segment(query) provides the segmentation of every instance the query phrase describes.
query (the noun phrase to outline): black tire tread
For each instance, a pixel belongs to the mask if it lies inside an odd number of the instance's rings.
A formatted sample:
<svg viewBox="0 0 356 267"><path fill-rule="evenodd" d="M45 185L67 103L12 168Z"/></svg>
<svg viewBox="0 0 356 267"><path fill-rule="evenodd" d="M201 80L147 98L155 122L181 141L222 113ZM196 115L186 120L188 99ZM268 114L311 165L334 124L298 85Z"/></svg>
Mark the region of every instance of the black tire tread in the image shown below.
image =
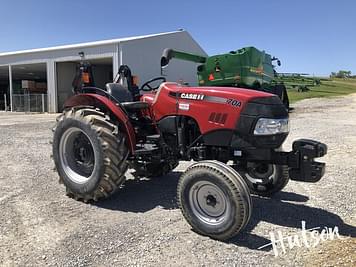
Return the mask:
<svg viewBox="0 0 356 267"><path fill-rule="evenodd" d="M231 238L236 235L245 227L249 220L251 215L252 207L252 202L248 187L242 178L240 180L231 178L231 172L230 175L225 175L223 171L219 168L223 167L216 161L202 161L198 163L191 165L179 180L177 188L178 204L181 211L184 217L197 233L204 235L207 235L215 239L222 240L226 240ZM185 204L181 197L181 193L183 189L184 185L184 177L188 170L201 170L205 171L207 170L220 176L228 186L232 190L235 197L238 198L241 212L238 217L237 223L235 223L233 231L223 233L219 234L211 234L201 231L198 227L194 226L194 221L189 213L188 214L183 206ZM241 191L238 190L240 187Z"/></svg>
<svg viewBox="0 0 356 267"><path fill-rule="evenodd" d="M97 132L101 145L103 149L105 170L103 175L96 189L89 193L83 194L76 193L67 187L66 190L68 196L77 200L81 200L85 202L93 200L97 201L100 199L107 198L116 192L116 191L125 180L125 174L128 168L126 160L129 153L127 146L125 144L125 137L123 133L119 131L117 126L102 112L97 109L87 107L83 108L73 108L65 111L57 117L57 124L64 119L70 118L83 121L84 122L91 125L91 128ZM60 176L60 183L63 183L63 179Z"/></svg>
<svg viewBox="0 0 356 267"><path fill-rule="evenodd" d="M278 180L274 187L268 190L269 191L264 191L256 190L251 184L247 182L248 186L249 184L250 192L253 194L265 197L270 197L276 193L280 191L288 184L289 180L289 170L288 166L282 165L276 165L277 168L280 168ZM245 178L245 173L240 171L238 172L242 175L241 176ZM247 181L247 177L245 180Z"/></svg>

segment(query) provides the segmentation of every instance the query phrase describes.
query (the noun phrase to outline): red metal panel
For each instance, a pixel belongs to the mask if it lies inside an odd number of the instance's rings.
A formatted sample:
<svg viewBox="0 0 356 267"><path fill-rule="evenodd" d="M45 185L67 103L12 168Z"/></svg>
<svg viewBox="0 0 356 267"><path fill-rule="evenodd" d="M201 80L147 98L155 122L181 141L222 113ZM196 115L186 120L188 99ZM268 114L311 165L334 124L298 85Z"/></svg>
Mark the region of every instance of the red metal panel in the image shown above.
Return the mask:
<svg viewBox="0 0 356 267"><path fill-rule="evenodd" d="M166 116L173 115L185 115L191 117L196 120L200 128L201 133L204 134L212 130L229 129L235 129L241 111L244 107L246 103L258 97L268 97L272 96L271 94L258 91L238 88L222 87L191 87L181 86L177 84L167 83L162 86L157 99L152 105L152 109L156 122ZM224 118L224 123L218 123L208 120L212 112L226 114ZM197 99L188 99L193 95L198 95ZM188 98L185 98L180 95L184 93Z"/></svg>
<svg viewBox="0 0 356 267"><path fill-rule="evenodd" d="M134 130L128 118L121 108L119 107L113 102L106 97L96 94L80 94L72 97L67 100L64 105L64 108L68 108L76 106L85 106L85 105L97 107L100 105L102 105L109 109L117 118L123 125L126 131L128 139L128 144L132 153L134 150L136 145L135 134Z"/></svg>

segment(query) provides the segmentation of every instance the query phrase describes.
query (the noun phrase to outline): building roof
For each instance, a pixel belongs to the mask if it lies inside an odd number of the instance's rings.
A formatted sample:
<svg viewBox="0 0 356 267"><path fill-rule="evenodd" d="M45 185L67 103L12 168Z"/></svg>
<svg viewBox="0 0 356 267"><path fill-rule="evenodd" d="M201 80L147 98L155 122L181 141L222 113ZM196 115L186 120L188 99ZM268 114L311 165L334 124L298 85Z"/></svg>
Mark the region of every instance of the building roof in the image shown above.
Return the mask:
<svg viewBox="0 0 356 267"><path fill-rule="evenodd" d="M154 37L165 35L173 34L181 32L187 32L183 30L179 30L177 31L168 32L146 35L129 37L113 39L97 41L81 43L66 45L35 49L23 50L10 52L6 52L0 53L0 57L3 56L8 56L24 54L40 52L44 52L61 50L77 48L91 47L95 46L106 45L115 44L117 43L129 41Z"/></svg>

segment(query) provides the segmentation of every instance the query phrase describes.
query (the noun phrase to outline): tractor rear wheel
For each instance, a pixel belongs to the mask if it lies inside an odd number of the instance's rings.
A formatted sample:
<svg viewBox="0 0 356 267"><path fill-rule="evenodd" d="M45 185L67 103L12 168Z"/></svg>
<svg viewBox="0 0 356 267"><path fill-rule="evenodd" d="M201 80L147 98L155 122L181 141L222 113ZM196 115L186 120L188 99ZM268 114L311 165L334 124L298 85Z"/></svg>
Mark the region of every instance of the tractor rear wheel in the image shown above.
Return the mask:
<svg viewBox="0 0 356 267"><path fill-rule="evenodd" d="M287 166L281 165L277 165L262 163L256 163L248 162L246 168L238 171L245 180L250 189L251 193L262 196L270 196L282 190L287 184L289 180L289 171Z"/></svg>
<svg viewBox="0 0 356 267"><path fill-rule="evenodd" d="M252 203L248 187L242 177L233 169L225 164L215 161L203 161L192 165L187 170L180 178L177 191L178 195L178 202L183 215L194 231L218 240L226 240L238 234L245 226L248 222L251 215Z"/></svg>
<svg viewBox="0 0 356 267"><path fill-rule="evenodd" d="M125 180L125 176L128 166L126 159L128 155L128 150L125 140L125 134L119 131L118 126L113 123L108 116L96 109L87 107L67 110L58 117L56 126L54 130L53 149L53 158L60 178L60 182L66 186L67 191L67 195L76 199L85 201L94 200L94 201L111 196Z"/></svg>

